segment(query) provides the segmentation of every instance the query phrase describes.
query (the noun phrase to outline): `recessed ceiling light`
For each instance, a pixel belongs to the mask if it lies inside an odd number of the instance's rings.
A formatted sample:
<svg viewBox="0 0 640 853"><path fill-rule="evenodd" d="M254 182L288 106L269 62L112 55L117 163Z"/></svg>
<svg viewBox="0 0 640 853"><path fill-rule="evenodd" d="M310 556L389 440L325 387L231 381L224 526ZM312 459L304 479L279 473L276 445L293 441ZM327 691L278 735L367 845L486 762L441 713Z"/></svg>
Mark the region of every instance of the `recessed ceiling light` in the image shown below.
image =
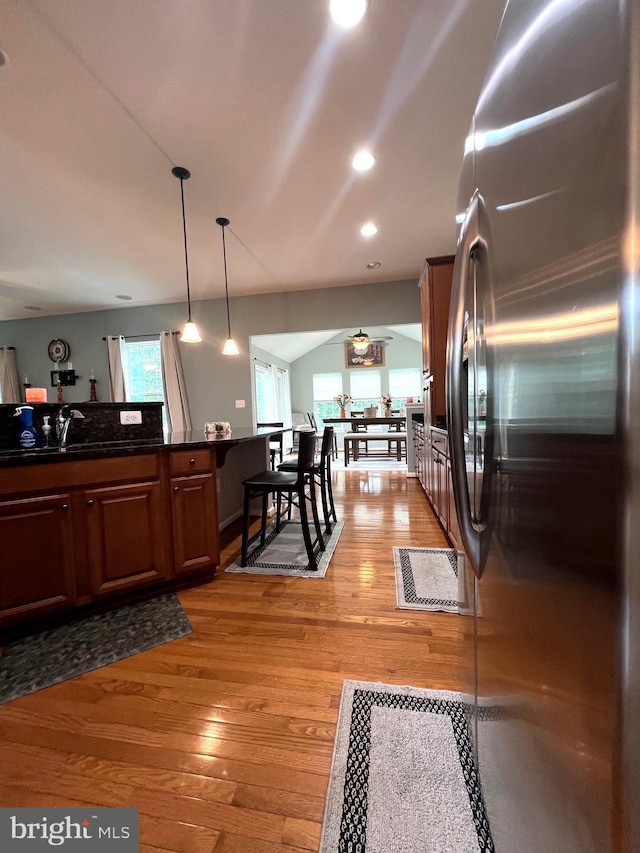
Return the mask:
<svg viewBox="0 0 640 853"><path fill-rule="evenodd" d="M333 19L338 25L346 29L354 26L358 24L364 16L367 5L367 0L331 0L330 5L330 12Z"/></svg>
<svg viewBox="0 0 640 853"><path fill-rule="evenodd" d="M368 222L363 225L360 230L361 235L365 237L370 237L376 234L378 230L377 226L373 222Z"/></svg>
<svg viewBox="0 0 640 853"><path fill-rule="evenodd" d="M370 262L366 265L368 269L376 269L380 267L381 267L381 262L377 261L372 261L374 262Z"/></svg>
<svg viewBox="0 0 640 853"><path fill-rule="evenodd" d="M24 307L25 310L35 311L39 311L43 310L42 307L38 306L26 305Z"/></svg>
<svg viewBox="0 0 640 853"><path fill-rule="evenodd" d="M117 297L116 298L121 300L128 301L133 300L133 297L128 295L120 294L115 296Z"/></svg>
<svg viewBox="0 0 640 853"><path fill-rule="evenodd" d="M372 168L375 163L375 158L371 152L365 148L356 153L352 160L352 167L358 171L366 171Z"/></svg>

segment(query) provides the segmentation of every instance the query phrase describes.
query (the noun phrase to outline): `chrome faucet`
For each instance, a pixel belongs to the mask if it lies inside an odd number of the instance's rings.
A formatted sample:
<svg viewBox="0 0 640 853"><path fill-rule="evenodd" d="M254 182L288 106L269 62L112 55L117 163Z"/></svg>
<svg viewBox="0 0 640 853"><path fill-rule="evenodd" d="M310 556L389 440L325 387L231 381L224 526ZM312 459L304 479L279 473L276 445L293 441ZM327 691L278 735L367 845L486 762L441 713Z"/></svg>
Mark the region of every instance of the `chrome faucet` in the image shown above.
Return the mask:
<svg viewBox="0 0 640 853"><path fill-rule="evenodd" d="M74 419L84 419L85 416L77 409L72 409L67 405L63 405L56 416L56 434L58 439L60 451L66 451L67 443L67 436L70 423Z"/></svg>

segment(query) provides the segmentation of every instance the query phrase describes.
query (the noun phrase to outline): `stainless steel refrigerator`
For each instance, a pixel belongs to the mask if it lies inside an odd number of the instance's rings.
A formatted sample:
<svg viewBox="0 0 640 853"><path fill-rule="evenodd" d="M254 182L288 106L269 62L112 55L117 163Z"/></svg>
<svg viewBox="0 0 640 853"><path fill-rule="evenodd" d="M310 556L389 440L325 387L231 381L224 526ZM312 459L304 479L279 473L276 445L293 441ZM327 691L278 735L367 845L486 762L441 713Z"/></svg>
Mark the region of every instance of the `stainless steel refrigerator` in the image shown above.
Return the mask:
<svg viewBox="0 0 640 853"><path fill-rule="evenodd" d="M467 652L464 673L469 691L475 696L474 741L485 802L497 853L599 853L640 850L640 639L638 630L640 577L640 3L634 0L513 0L507 4L466 144L458 202L459 229L447 353L448 416L456 505L466 556L465 582L476 613L463 619Z"/></svg>

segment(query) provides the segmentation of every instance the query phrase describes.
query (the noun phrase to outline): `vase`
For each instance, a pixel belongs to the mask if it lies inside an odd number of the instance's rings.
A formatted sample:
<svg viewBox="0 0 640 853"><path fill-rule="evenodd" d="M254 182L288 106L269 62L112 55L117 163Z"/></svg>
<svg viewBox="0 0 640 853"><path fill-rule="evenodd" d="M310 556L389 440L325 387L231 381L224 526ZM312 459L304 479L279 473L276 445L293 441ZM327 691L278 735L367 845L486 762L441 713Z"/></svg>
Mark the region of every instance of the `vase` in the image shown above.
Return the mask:
<svg viewBox="0 0 640 853"><path fill-rule="evenodd" d="M346 419L346 411L345 407L341 407L340 410L340 418L342 419Z"/></svg>
<svg viewBox="0 0 640 853"><path fill-rule="evenodd" d="M384 407L384 416L387 417L391 417L392 415L392 404L385 404Z"/></svg>

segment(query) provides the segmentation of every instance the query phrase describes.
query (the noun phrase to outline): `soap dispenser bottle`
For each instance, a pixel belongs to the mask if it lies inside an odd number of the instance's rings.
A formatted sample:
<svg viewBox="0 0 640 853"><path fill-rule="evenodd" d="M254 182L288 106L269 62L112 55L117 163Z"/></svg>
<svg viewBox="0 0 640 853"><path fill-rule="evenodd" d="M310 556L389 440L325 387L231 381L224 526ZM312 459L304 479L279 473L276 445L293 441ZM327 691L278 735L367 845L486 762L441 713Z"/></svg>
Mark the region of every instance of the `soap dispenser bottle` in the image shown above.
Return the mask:
<svg viewBox="0 0 640 853"><path fill-rule="evenodd" d="M29 406L22 406L17 408L14 416L20 418L19 435L19 446L22 448L32 448L37 444L38 438L38 434L36 429L33 424L33 407Z"/></svg>
<svg viewBox="0 0 640 853"><path fill-rule="evenodd" d="M51 425L49 424L50 418L49 414L48 415L43 416L43 422L42 431L44 439L44 443L45 447L49 447L50 441Z"/></svg>

